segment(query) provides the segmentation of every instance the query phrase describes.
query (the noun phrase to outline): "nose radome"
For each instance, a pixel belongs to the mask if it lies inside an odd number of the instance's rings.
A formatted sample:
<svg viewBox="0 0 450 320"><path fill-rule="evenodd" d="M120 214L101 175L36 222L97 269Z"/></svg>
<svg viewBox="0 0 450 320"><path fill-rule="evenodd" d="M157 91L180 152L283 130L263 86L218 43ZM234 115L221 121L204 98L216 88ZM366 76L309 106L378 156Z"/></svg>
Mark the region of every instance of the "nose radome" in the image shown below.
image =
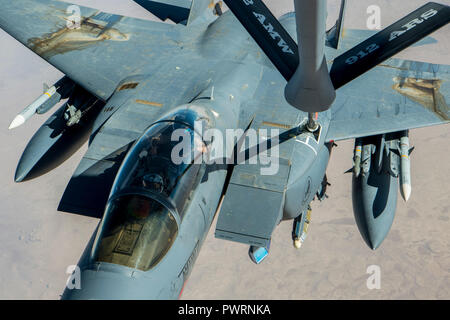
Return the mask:
<svg viewBox="0 0 450 320"><path fill-rule="evenodd" d="M143 300L166 299L176 299L178 296L176 292L171 292L171 279L163 279L160 277L151 278L143 277L135 278L126 273L103 271L86 270L81 272L79 279L80 282L78 287L75 276L70 287L66 288L61 298L64 300Z"/></svg>

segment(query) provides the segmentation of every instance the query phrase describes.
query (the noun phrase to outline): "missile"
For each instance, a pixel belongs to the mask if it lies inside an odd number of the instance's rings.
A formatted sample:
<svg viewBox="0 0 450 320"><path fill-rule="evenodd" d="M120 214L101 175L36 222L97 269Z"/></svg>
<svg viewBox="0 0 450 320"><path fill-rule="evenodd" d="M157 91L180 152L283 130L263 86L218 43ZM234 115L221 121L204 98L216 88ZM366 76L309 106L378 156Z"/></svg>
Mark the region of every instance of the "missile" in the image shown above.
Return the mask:
<svg viewBox="0 0 450 320"><path fill-rule="evenodd" d="M303 242L301 238L303 227L304 220L302 218L302 214L294 220L293 230L292 235L293 240L293 244L296 249L300 249Z"/></svg>
<svg viewBox="0 0 450 320"><path fill-rule="evenodd" d="M361 166L363 170L362 174L365 175L369 173L371 166L372 144L366 144L368 145L364 145L362 149L362 164Z"/></svg>
<svg viewBox="0 0 450 320"><path fill-rule="evenodd" d="M47 120L34 135L26 147L17 166L14 181L19 182L26 181L40 176L52 170L58 166L71 156L81 147L88 138L95 120L105 104L97 98L80 87L75 87L68 101L64 104L52 115ZM55 96L59 94L66 94L59 89ZM83 119L82 123L79 119Z"/></svg>
<svg viewBox="0 0 450 320"><path fill-rule="evenodd" d="M13 129L18 127L22 125L23 124L35 114L38 109L39 108L51 98L55 94L57 90L55 86L53 86L47 90L39 97L14 118L9 127L9 129Z"/></svg>
<svg viewBox="0 0 450 320"><path fill-rule="evenodd" d="M65 76L57 82L54 86L50 87L44 84L44 93L17 115L11 123L8 129L13 129L18 127L25 123L29 119L36 113L39 114L44 114L63 99L68 98L75 86L75 84L72 80Z"/></svg>
<svg viewBox="0 0 450 320"><path fill-rule="evenodd" d="M409 149L409 142L408 131L405 131L404 135L400 139L400 144L399 149L401 161L400 164L400 188L401 194L404 200L408 201L410 197L412 188L411 187L410 164L410 160L409 156L413 149Z"/></svg>
<svg viewBox="0 0 450 320"><path fill-rule="evenodd" d="M51 109L57 104L61 101L62 97L60 93L58 88L57 87L57 92L49 99L39 107L36 111L37 114L41 115L46 113ZM47 88L44 92L48 90Z"/></svg>
<svg viewBox="0 0 450 320"><path fill-rule="evenodd" d="M362 140L360 139L356 139L355 141L354 160L354 166L353 170L356 178L358 178L360 174L361 166L361 160L362 144Z"/></svg>
<svg viewBox="0 0 450 320"><path fill-rule="evenodd" d="M304 212L295 219L294 218L293 229L292 234L293 244L296 249L300 249L303 243L306 239L307 234L309 225L311 220L311 214L312 210L309 206L306 212Z"/></svg>

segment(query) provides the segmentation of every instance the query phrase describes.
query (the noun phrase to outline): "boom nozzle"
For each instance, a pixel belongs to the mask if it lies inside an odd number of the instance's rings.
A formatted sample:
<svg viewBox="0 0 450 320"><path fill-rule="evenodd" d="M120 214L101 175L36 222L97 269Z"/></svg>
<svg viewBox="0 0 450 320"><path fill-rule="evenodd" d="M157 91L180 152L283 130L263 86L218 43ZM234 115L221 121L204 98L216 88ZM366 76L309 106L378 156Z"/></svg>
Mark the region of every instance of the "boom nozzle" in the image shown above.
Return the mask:
<svg viewBox="0 0 450 320"><path fill-rule="evenodd" d="M299 57L300 63L296 71L288 83L285 89L285 95L286 99L291 105L300 110L310 113L326 111L334 101L336 96L335 90L329 74L325 53L327 6L326 0L318 0L314 1L306 0L295 0L295 5L299 51Z"/></svg>
<svg viewBox="0 0 450 320"><path fill-rule="evenodd" d="M317 121L318 115L318 113L308 113L308 118L307 127L306 125L307 130L313 133L317 131L319 129L319 125Z"/></svg>

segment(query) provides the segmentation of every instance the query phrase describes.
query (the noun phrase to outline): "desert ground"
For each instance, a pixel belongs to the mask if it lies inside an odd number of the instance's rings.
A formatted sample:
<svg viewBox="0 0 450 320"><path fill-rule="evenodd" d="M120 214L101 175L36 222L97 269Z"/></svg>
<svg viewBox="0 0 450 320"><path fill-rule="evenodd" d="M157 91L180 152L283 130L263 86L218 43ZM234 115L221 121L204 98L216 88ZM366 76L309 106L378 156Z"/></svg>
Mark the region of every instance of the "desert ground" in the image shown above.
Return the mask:
<svg viewBox="0 0 450 320"><path fill-rule="evenodd" d="M391 232L377 251L370 250L362 240L353 218L351 195L351 175L343 173L352 166L353 141L338 142L338 147L334 149L327 172L330 184L329 198L323 202L314 202L312 220L308 237L301 250L294 250L291 241L292 222L282 222L274 233L269 257L260 265L254 265L247 256L247 246L214 238L215 223L213 223L183 294L184 299L450 299L450 169L449 126L411 130L411 142L416 148L411 157L413 192L408 204L399 197L397 213ZM0 118L0 218L0 299L59 299L67 280L66 267L76 263L98 223L96 219L56 211L66 185L86 149L86 144L71 158L53 171L32 181L16 184L13 179L17 163L30 138L50 114L35 117L14 131L7 128L16 114L42 93L42 84L55 82L63 75L0 29L0 103L3 114ZM381 26L385 27L422 5L427 1L349 0L345 24L346 28L366 28L368 5L378 5L381 9ZM408 49L396 57L450 65L450 25L431 35L438 43ZM98 8L109 12L146 19L156 19L131 0L78 0L73 3ZM369 290L365 284L370 275L366 272L370 265L379 265L381 272L381 289ZM293 9L293 0L264 1L278 16ZM329 21L336 19L338 0L329 0ZM439 2L450 5L449 0Z"/></svg>

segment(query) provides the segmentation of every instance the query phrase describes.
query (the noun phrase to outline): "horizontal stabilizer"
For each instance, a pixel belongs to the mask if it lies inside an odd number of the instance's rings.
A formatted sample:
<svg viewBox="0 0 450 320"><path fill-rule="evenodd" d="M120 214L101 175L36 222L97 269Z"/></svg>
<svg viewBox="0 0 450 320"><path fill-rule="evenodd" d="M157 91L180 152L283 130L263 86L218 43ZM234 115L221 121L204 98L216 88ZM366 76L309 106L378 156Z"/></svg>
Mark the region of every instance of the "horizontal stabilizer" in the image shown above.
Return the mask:
<svg viewBox="0 0 450 320"><path fill-rule="evenodd" d="M450 7L445 5L430 2L378 33L335 59L331 69L330 74L335 89L340 88L369 70L440 28L450 22Z"/></svg>
<svg viewBox="0 0 450 320"><path fill-rule="evenodd" d="M157 0L152 1L150 0L133 0L137 3L150 12L163 21L169 19L176 23L179 23L188 19L191 5L191 0L163 0L165 1Z"/></svg>
<svg viewBox="0 0 450 320"><path fill-rule="evenodd" d="M198 17L202 15L209 6L213 7L214 1L210 0L133 0L163 21L169 19L178 24L179 23L187 25Z"/></svg>

